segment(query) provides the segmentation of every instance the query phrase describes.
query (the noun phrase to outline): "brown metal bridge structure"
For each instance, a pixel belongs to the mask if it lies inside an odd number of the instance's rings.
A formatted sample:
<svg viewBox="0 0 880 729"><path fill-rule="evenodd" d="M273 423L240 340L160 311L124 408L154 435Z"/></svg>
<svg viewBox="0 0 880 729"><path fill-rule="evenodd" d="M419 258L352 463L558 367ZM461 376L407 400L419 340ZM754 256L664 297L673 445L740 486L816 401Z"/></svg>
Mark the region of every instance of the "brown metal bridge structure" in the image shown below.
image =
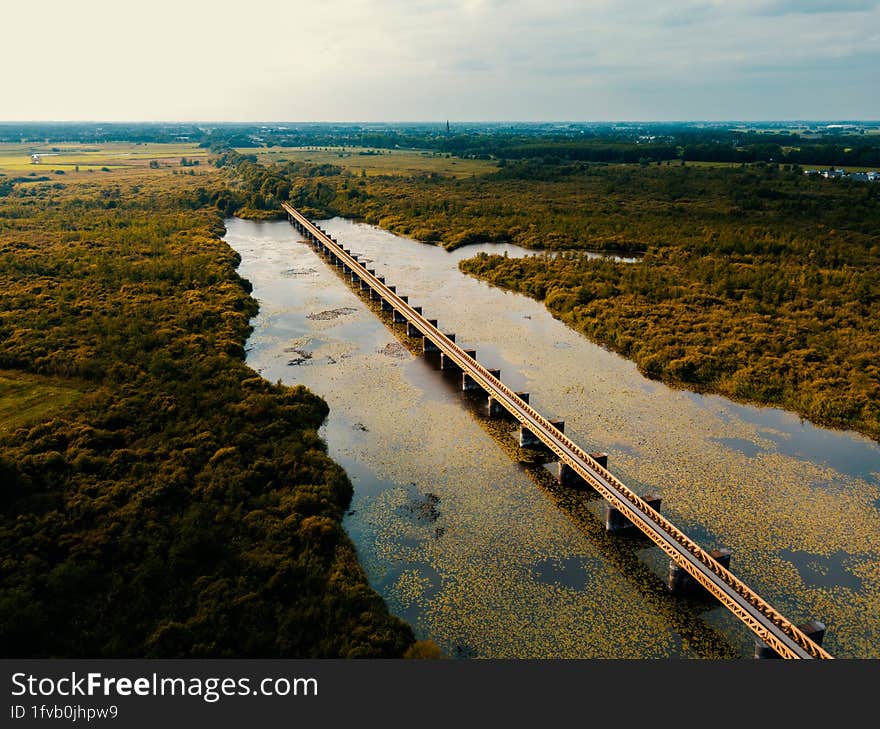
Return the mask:
<svg viewBox="0 0 880 729"><path fill-rule="evenodd" d="M436 320L426 318L420 307L410 305L407 296L397 293L396 288L359 261L357 256L288 203L282 205L290 223L333 264L351 276L352 283L369 292L370 298L381 301L382 308L393 312L394 322L406 323L409 336L422 336L425 352L439 352L442 369L461 370L464 390L480 388L488 395L489 413L506 411L520 423L520 445L544 445L559 458L559 481L589 485L606 500L606 529L636 526L670 558L669 589L700 585L757 636L755 654L756 658L831 659L831 655L820 646L826 627L816 619L795 625L729 570L730 550L719 549L707 551L659 512L659 498L640 496L607 469L607 454L588 454L564 434L562 421L550 421L529 405L527 393L516 393L502 382L499 370L489 370L478 362L475 350L466 350L455 343L455 335L442 332Z"/></svg>

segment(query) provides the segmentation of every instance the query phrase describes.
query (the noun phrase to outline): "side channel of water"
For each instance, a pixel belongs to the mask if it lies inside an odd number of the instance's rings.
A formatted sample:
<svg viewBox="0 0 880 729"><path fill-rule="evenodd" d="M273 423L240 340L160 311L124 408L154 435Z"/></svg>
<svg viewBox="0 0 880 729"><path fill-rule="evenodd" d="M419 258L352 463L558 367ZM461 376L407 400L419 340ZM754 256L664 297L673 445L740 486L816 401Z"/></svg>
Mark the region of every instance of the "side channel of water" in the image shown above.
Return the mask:
<svg viewBox="0 0 880 729"><path fill-rule="evenodd" d="M665 589L666 560L643 536L604 533L600 498L557 486L545 463L515 447L511 424L485 418L482 400L463 397L459 380L443 375L391 319L355 292L284 221L258 222L228 219L225 240L243 257L239 272L252 283L261 308L248 347L248 363L269 380L305 385L329 401L331 413L322 431L330 453L350 474L356 493L345 523L372 584L421 637L432 637L448 655L462 657L751 657L754 638L731 615L708 599L672 597ZM547 416L565 419L565 432L586 449L608 451L610 468L634 488L662 495L662 511L706 547L725 546L733 550L732 570L794 620L821 619L829 627L824 646L839 657L880 657L880 447L862 436L814 427L791 414L672 389L643 378L632 363L596 345L552 318L539 302L494 288L458 272L457 262L482 250L518 256L532 253L514 246L470 246L453 253L336 217L320 224L441 324L515 389L529 391L534 405Z"/></svg>

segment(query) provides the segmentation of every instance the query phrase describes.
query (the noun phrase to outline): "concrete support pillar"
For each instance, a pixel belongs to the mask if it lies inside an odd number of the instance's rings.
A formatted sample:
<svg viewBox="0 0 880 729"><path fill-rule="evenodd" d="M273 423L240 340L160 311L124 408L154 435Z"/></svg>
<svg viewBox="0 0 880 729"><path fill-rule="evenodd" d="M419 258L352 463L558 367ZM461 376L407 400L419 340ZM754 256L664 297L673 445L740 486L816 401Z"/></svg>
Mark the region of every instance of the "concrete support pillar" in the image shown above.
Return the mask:
<svg viewBox="0 0 880 729"><path fill-rule="evenodd" d="M608 452L596 452L589 454L591 458L597 462L601 467L607 469L608 459Z"/></svg>
<svg viewBox="0 0 880 729"><path fill-rule="evenodd" d="M460 367L449 357L444 353L441 352L440 365L440 370L460 370Z"/></svg>
<svg viewBox="0 0 880 729"><path fill-rule="evenodd" d="M519 427L518 436L518 444L520 448L539 446L543 444L532 431L521 424Z"/></svg>
<svg viewBox="0 0 880 729"><path fill-rule="evenodd" d="M697 591L701 586L685 569L674 562L670 560L667 581L667 586L670 592L674 594L691 594ZM729 569L732 550L725 548L718 548L709 552L710 556L721 564L725 569Z"/></svg>
<svg viewBox="0 0 880 729"><path fill-rule="evenodd" d="M818 645L821 646L826 630L825 624L817 620L811 620L796 626L799 629L809 638ZM762 640L756 637L754 659L778 659L782 657Z"/></svg>
<svg viewBox="0 0 880 729"><path fill-rule="evenodd" d="M606 531L617 531L635 527L632 523L624 514L607 502L605 504L605 525ZM654 495L645 495L641 497L652 509L659 510L661 503L661 497Z"/></svg>
<svg viewBox="0 0 880 729"><path fill-rule="evenodd" d="M481 389L480 385L466 372L462 372L462 391L472 391Z"/></svg>
<svg viewBox="0 0 880 729"><path fill-rule="evenodd" d="M562 461L558 461L557 480L560 485L568 487L586 488L588 484L584 480L570 465Z"/></svg>
<svg viewBox="0 0 880 729"><path fill-rule="evenodd" d="M487 408L488 416L492 418L500 417L507 413L507 410L493 397L489 395L487 402Z"/></svg>

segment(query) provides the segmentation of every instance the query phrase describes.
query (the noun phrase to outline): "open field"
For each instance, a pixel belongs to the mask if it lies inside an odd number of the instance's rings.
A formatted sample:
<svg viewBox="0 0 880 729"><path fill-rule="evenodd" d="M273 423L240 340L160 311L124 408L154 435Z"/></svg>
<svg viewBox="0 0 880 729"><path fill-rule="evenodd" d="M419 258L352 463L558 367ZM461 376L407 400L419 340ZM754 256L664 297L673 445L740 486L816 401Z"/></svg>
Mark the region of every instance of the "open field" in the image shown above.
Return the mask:
<svg viewBox="0 0 880 729"><path fill-rule="evenodd" d="M40 421L62 410L77 400L84 390L73 381L34 375L20 372L0 371L0 435L10 432L19 426Z"/></svg>
<svg viewBox="0 0 880 729"><path fill-rule="evenodd" d="M340 165L359 174L365 169L367 176L390 175L404 176L429 172L460 178L464 178L491 172L498 168L493 161L460 159L429 151L417 150L397 150L360 148L306 147L273 147L266 149L241 148L236 151L245 154L256 154L260 163L270 163L290 161Z"/></svg>
<svg viewBox="0 0 880 729"><path fill-rule="evenodd" d="M165 144L112 142L101 144L59 143L35 144L0 144L0 173L20 176L32 174L36 176L52 174L59 170L66 174L70 173L100 170L104 168L112 170L149 167L150 161L155 160L162 166L178 167L182 158L199 161L198 169L205 167L209 156L209 152L193 143ZM34 163L33 155L40 155L40 163Z"/></svg>

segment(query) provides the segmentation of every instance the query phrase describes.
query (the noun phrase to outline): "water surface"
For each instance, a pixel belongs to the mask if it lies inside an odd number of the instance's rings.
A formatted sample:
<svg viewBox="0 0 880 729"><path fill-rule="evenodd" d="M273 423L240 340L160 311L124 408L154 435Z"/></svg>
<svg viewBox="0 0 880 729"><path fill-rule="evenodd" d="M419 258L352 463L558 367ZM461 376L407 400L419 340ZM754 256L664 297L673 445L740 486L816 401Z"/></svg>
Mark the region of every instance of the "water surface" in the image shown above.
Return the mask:
<svg viewBox="0 0 880 729"><path fill-rule="evenodd" d="M483 398L463 397L457 379L439 372L435 361L419 355L418 343L356 292L304 242L288 223L227 220L227 242L242 255L241 274L252 282L261 305L248 346L248 363L268 379L306 385L329 401L330 415L322 430L330 455L346 468L356 490L345 524L370 580L394 612L410 622L419 636L432 638L452 657L751 657L754 638L728 612L702 596L682 600L667 594L664 583L668 560L640 534L606 534L601 520L603 504L594 494L556 486L546 459L516 448L510 423L485 418ZM880 657L880 448L860 435L818 428L789 413L676 390L641 377L634 364L594 344L551 317L542 304L460 274L457 261L483 250L521 257L533 253L511 245L470 246L450 252L337 217L320 224L450 332L514 388L531 392L531 401L544 415L565 419L565 432L586 449L608 451L610 468L636 491L661 494L663 512L706 547L733 548L732 570L797 623L815 617L828 625L825 647L838 656Z"/></svg>

